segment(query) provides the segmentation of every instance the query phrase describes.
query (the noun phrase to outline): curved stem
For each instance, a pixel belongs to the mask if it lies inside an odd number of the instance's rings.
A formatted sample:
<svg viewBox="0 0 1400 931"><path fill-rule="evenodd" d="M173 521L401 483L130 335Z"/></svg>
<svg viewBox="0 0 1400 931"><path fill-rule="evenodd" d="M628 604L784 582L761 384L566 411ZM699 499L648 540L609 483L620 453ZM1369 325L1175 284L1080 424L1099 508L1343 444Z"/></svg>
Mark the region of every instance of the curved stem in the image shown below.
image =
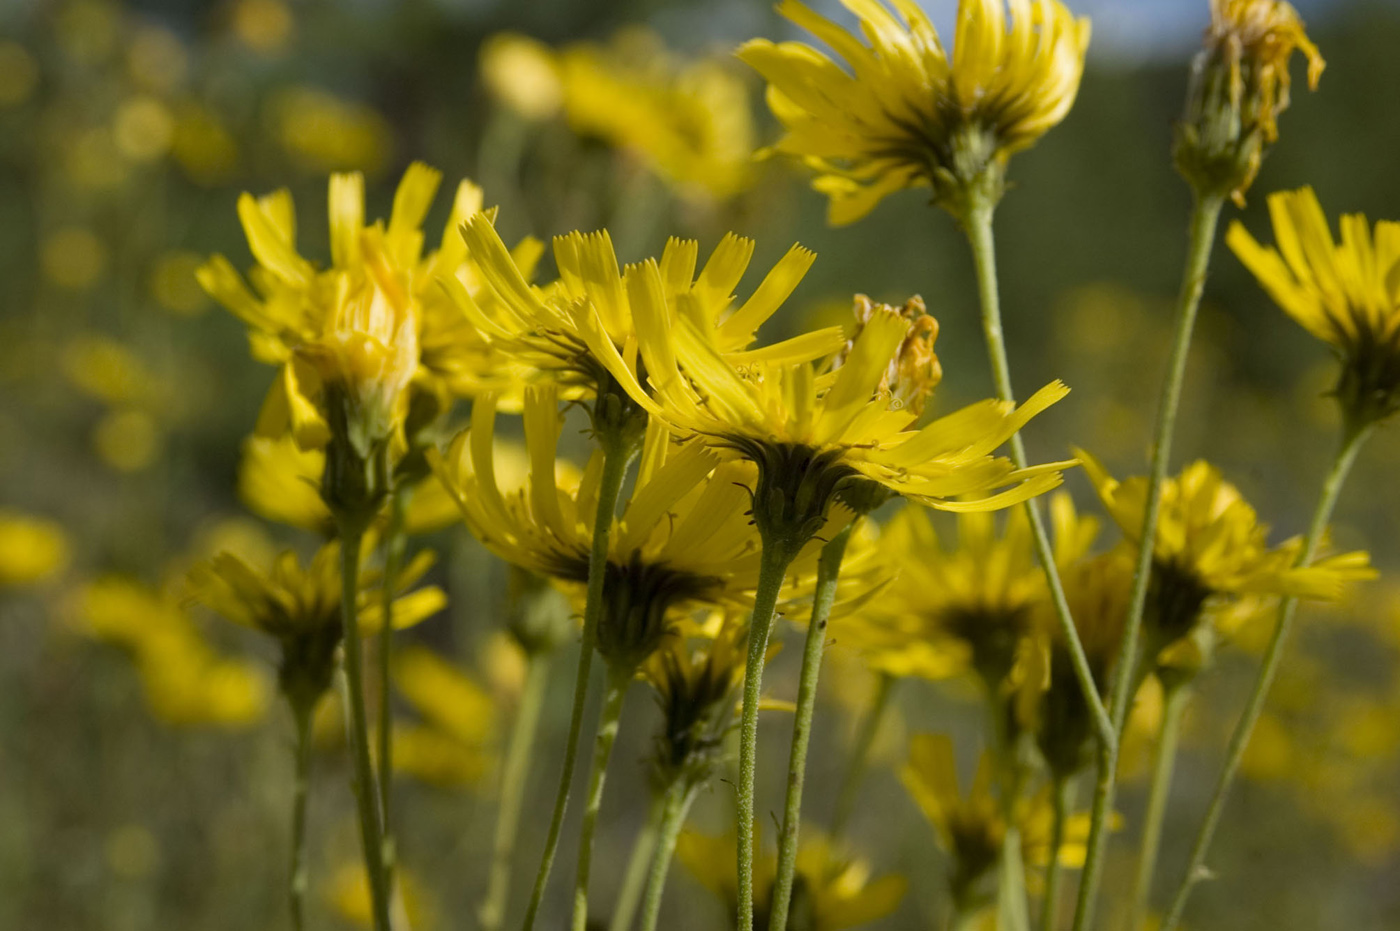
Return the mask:
<svg viewBox="0 0 1400 931"><path fill-rule="evenodd" d="M619 726L624 697L631 682L633 671L629 669L610 668L596 732L594 752L590 771L588 792L579 840L572 925L573 931L586 931L588 915L587 902L594 834L603 796L607 768Z"/></svg>
<svg viewBox="0 0 1400 931"><path fill-rule="evenodd" d="M1183 683L1171 686L1166 693L1154 768L1144 820L1137 871L1130 900L1131 908L1128 927L1130 931L1144 927L1147 916L1152 884L1159 852L1165 814L1173 778L1182 718L1190 697L1190 687Z"/></svg>
<svg viewBox="0 0 1400 931"><path fill-rule="evenodd" d="M854 810L856 800L869 763L870 753L890 705L890 700L897 680L892 675L881 673L871 705L862 719L856 737L857 742L848 768L841 785L830 828L830 836L833 841L839 841L844 835Z"/></svg>
<svg viewBox="0 0 1400 931"><path fill-rule="evenodd" d="M978 283L983 325L995 387L1000 400L1013 401L1014 396L1001 321L992 221L994 206L987 197L978 197L969 209L963 223L972 250ZM1045 572L1057 622L1068 649L1075 675L1094 720L1100 745L1115 746L1117 738L1071 615L1042 515L1034 499L1024 503L1031 526L1037 556ZM1010 445L1013 462L1019 468L1027 467L1027 458L1019 432L1011 438Z"/></svg>
<svg viewBox="0 0 1400 931"><path fill-rule="evenodd" d="M817 688L829 619L835 598L841 565L848 542L859 518L837 532L824 546L819 558L813 605L805 641L790 757L783 821L779 842L778 861L770 914L769 928L786 928L795 874L806 763L817 694Z"/></svg>
<svg viewBox="0 0 1400 931"><path fill-rule="evenodd" d="M1056 777L1052 795L1053 815L1051 841L1045 876L1045 890L1040 919L1041 931L1054 931L1057 924L1060 898L1060 851L1063 845L1067 821L1073 801L1074 783L1072 778Z"/></svg>
<svg viewBox="0 0 1400 931"><path fill-rule="evenodd" d="M1115 736L1121 735L1127 716L1136 671L1139 636L1150 576L1162 488L1170 462L1171 446L1192 334L1205 282L1223 200L1219 195L1206 194L1197 196L1193 203L1186 261L1178 299L1175 330L1167 375L1162 387L1152 443L1152 458L1141 532L1137 536L1139 547L1122 641L1116 660L1113 685L1109 700ZM1084 931L1091 926L1107 837L1108 814L1112 811L1116 785L1117 747L1100 749L1099 776L1093 805L1087 854L1079 891L1073 931Z"/></svg>
<svg viewBox="0 0 1400 931"><path fill-rule="evenodd" d="M497 820L494 833L492 862L486 896L479 912L481 931L498 931L503 926L508 901L513 858L535 739L548 682L549 655L536 653L528 656L526 677L502 770Z"/></svg>
<svg viewBox="0 0 1400 931"><path fill-rule="evenodd" d="M668 789L654 852L652 859L642 911L641 931L656 931L665 883L678 838L698 787L692 787L683 780L679 780Z"/></svg>
<svg viewBox="0 0 1400 931"><path fill-rule="evenodd" d="M558 790L544 850L523 924L524 931L533 929L556 854L574 772L588 689L598 621L602 608L603 583L611 528L627 467L635 450L622 441L604 439L603 460L590 558L580 657L578 663L570 725Z"/></svg>
<svg viewBox="0 0 1400 931"><path fill-rule="evenodd" d="M759 576L749 635L740 730L740 778L737 821L737 867L739 892L736 923L737 931L754 931L754 881L753 876L755 792L758 712L761 693L761 682L770 634L785 573L793 558L791 550L784 542L765 540L762 547Z"/></svg>
<svg viewBox="0 0 1400 931"><path fill-rule="evenodd" d="M1236 774L1282 658L1282 653L1296 615L1297 598L1288 598L1280 604L1275 628L1245 709L1232 735L1223 769L1217 781L1206 815L1193 844L1186 869L1161 930L1173 931L1180 921L1189 895L1195 883L1206 875L1204 862L1220 818L1227 793ZM1367 424L1350 426L1346 431L1323 485L1298 564L1307 565L1313 561L1341 490L1372 427Z"/></svg>
<svg viewBox="0 0 1400 931"><path fill-rule="evenodd" d="M369 749L367 719L364 695L362 647L356 602L362 528L345 523L340 530L342 591L341 610L344 633L345 661L344 679L347 691L348 739L354 762L354 789L357 802L364 860L368 880L375 931L391 931L389 886L384 867L384 847L379 799Z"/></svg>
<svg viewBox="0 0 1400 931"><path fill-rule="evenodd" d="M623 874L623 880L608 927L610 931L628 931L632 926L646 883L659 829L669 797L669 788L652 798L644 824L637 834Z"/></svg>
<svg viewBox="0 0 1400 931"><path fill-rule="evenodd" d="M289 902L292 925L295 931L304 931L304 903L309 882L306 861L306 817L312 744L310 737L311 725L311 707L304 708L293 708L296 730L295 765L295 776L292 811L291 862L289 877Z"/></svg>
<svg viewBox="0 0 1400 931"><path fill-rule="evenodd" d="M396 585L406 545L404 527L407 499L412 490L411 486L400 484L390 494L390 515L383 542L385 556L381 588L382 624L379 641L379 672L380 678L378 748L380 803L384 826L385 868L386 880L392 888L396 854L392 825L392 743L393 727L391 701L393 622L393 607Z"/></svg>

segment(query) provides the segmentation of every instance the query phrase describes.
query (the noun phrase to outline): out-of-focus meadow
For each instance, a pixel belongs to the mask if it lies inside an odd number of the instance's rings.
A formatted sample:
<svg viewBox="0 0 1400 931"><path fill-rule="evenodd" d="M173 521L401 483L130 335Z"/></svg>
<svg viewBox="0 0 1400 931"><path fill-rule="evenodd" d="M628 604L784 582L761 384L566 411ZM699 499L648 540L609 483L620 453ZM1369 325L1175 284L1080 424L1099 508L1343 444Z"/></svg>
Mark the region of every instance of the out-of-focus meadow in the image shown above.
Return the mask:
<svg viewBox="0 0 1400 931"><path fill-rule="evenodd" d="M749 156L777 135L755 77L728 53L746 37L787 33L763 3L429 0L382 2L8 0L0 9L0 929L282 928L292 726L275 694L274 656L262 640L163 594L163 584L224 546L254 550L304 538L253 517L240 500L237 465L273 371L250 360L242 326L203 295L193 270L215 251L249 263L234 207L238 193L290 187L301 210L300 251L324 256L326 174L364 170L371 216L386 214L397 178L413 159L482 183L506 241L609 226L623 262L657 252L669 234L698 238L705 252L729 229L758 240L754 269L767 268L796 240L817 251L817 262L766 338L845 318L853 292L898 304L918 292L940 322L941 410L990 395L966 243L917 193L895 196L863 225L833 229L799 169ZM1080 97L1064 125L1014 162L998 228L1009 350L1022 388L1062 377L1074 392L1027 431L1033 461L1065 458L1070 441L1095 451L1117 475L1140 472L1165 358L1190 197L1168 154L1191 51L1186 44L1141 57L1092 46ZM1309 607L1251 749L1210 863L1226 881L1201 886L1190 927L1384 929L1400 923L1400 608L1397 486L1391 487L1400 441L1393 427L1380 431L1340 504L1334 535L1340 549L1368 548L1383 575L1343 608ZM405 739L395 806L406 893L420 929L470 927L485 883L499 750L522 685L518 661L500 644L506 572L457 525L428 538L443 556L430 578L448 591L451 607L403 636L457 666L395 699ZM1234 257L1218 246L1179 421L1177 461L1209 455L1283 537L1301 532L1333 444L1332 361L1275 307ZM1400 126L1392 90L1400 85L1400 7L1339 1L1302 8L1329 66L1316 94L1299 90L1241 218L1262 231L1265 193L1312 183L1331 210L1400 213ZM938 847L894 773L913 729L970 732L959 689L918 683L899 693L899 723L884 730L852 834L877 872L907 875L910 893L875 929L932 927ZM1182 862L1268 628L1261 621L1226 652L1192 708L1161 861L1171 877ZM311 806L311 926L349 928L364 909L346 754L331 719L320 730ZM810 761L809 807L825 816L870 685L837 638ZM519 844L522 886L541 847L568 711L567 658L557 660ZM594 899L606 909L643 809L604 809ZM728 927L725 906L678 865L665 912L676 931ZM623 728L609 799L642 797L650 726ZM549 70L490 39L505 30L528 34L559 53ZM700 798L694 821L717 832L730 823L728 782ZM799 650L790 646L771 671L773 693L792 694ZM1146 763L1139 760L1118 805L1130 817L1141 809ZM1109 860L1108 889L1130 880L1131 857ZM1120 2L1115 15L1154 18L1159 3ZM637 690L625 713L646 720L652 700ZM1094 497L1082 474L1066 485L1086 506ZM440 196L424 228L441 229L448 200ZM775 800L782 769L763 774Z"/></svg>

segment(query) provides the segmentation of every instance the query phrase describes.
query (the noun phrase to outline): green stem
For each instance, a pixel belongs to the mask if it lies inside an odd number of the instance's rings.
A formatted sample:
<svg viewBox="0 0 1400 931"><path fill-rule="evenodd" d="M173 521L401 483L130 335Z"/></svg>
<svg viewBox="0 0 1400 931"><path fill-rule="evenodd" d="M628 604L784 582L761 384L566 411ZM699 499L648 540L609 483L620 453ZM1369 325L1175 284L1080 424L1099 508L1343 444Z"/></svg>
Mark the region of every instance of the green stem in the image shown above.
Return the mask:
<svg viewBox="0 0 1400 931"><path fill-rule="evenodd" d="M1186 868L1161 931L1173 931L1180 921L1189 895L1195 883L1207 875L1204 862L1220 818L1227 793L1236 774L1280 664L1284 647L1295 618L1298 600L1290 597L1281 603L1274 632L1268 645L1250 697L1230 741L1224 766L1216 784L1205 818L1194 841ZM1330 521L1340 492L1373 425L1348 425L1323 486L1298 565L1311 565Z"/></svg>
<svg viewBox="0 0 1400 931"><path fill-rule="evenodd" d="M998 877L997 931L1028 931L1030 924L1025 881L1021 834L1014 822L1008 821L1001 852L1001 865Z"/></svg>
<svg viewBox="0 0 1400 931"><path fill-rule="evenodd" d="M609 924L609 931L629 931L633 923L645 886L657 838L657 834L668 802L670 792L669 788L652 798L644 824L637 834L623 874L623 880Z"/></svg>
<svg viewBox="0 0 1400 931"><path fill-rule="evenodd" d="M1060 851L1063 845L1067 821L1073 801L1074 783L1072 778L1056 777L1052 795L1053 813L1051 841L1045 876L1045 890L1040 919L1041 931L1054 931L1058 921L1061 868L1060 861Z"/></svg>
<svg viewBox="0 0 1400 931"><path fill-rule="evenodd" d="M503 925L508 901L513 858L536 735L549 679L548 674L550 664L548 654L528 655L526 677L502 770L497 820L494 834L492 864L490 870L487 893L479 912L481 931L498 931Z"/></svg>
<svg viewBox="0 0 1400 931"><path fill-rule="evenodd" d="M296 729L295 776L292 812L291 865L289 877L289 902L293 931L304 931L304 903L309 880L306 862L306 821L309 775L311 759L312 742L310 738L311 724L311 708L293 708Z"/></svg>
<svg viewBox="0 0 1400 931"><path fill-rule="evenodd" d="M978 285L984 331L994 383L999 398L1004 401L1015 401L1001 320L994 240L992 232L994 205L989 197L974 198L963 223L972 250ZM1101 746L1115 746L1117 738L1071 614L1040 509L1033 499L1024 504L1031 525L1037 556L1045 572L1057 622L1068 649L1075 674L1093 718ZM1011 438L1010 445L1013 462L1019 468L1026 468L1028 460L1019 432Z"/></svg>
<svg viewBox="0 0 1400 931"><path fill-rule="evenodd" d="M1137 871L1130 901L1129 930L1143 928L1147 914L1173 775L1182 720L1192 690L1186 683L1178 683L1165 688L1163 713L1156 752L1156 757L1144 819Z"/></svg>
<svg viewBox="0 0 1400 931"><path fill-rule="evenodd" d="M603 459L589 567L580 656L578 663L570 726L560 780L544 850L523 924L524 931L532 931L535 923L557 850L574 772L588 689L598 621L602 608L603 583L611 528L626 471L635 449L624 442L604 437Z"/></svg>
<svg viewBox="0 0 1400 931"><path fill-rule="evenodd" d="M407 499L412 490L412 486L400 484L390 494L390 515L383 542L385 556L381 588L382 624L379 641L380 692L379 697L379 779L380 803L384 826L385 872L387 881L392 889L396 854L392 824L392 742L393 730L391 698L393 625L392 621L396 582L400 571L406 545L404 527Z"/></svg>
<svg viewBox="0 0 1400 931"><path fill-rule="evenodd" d="M586 931L588 923L588 891L594 835L604 792L606 772L619 727L624 698L633 676L633 670L613 667L608 670L607 683L596 731L594 753L590 770L588 791L579 839L572 925L572 931Z"/></svg>
<svg viewBox="0 0 1400 931"><path fill-rule="evenodd" d="M833 841L839 841L844 835L854 810L860 787L868 767L870 754L888 709L897 679L890 675L881 673L871 705L860 722L852 757L847 771L842 782L831 824L830 835Z"/></svg>
<svg viewBox="0 0 1400 931"><path fill-rule="evenodd" d="M652 859L642 911L641 931L656 931L666 879L679 835L684 824L698 787L691 786L683 779L677 781L668 789L655 849Z"/></svg>
<svg viewBox="0 0 1400 931"><path fill-rule="evenodd" d="M1209 261L1224 200L1216 194L1198 195L1193 203L1186 261L1178 299L1175 330L1167 376L1162 386L1152 444L1152 458L1141 532L1137 536L1139 547L1122 641L1115 662L1114 680L1109 702L1115 736L1121 735L1131 702L1139 637L1150 576L1162 488L1169 465L1171 446L1194 325L1208 270ZM1084 931L1091 927L1116 787L1117 747L1100 747L1099 772L1092 812L1086 859L1079 890L1073 931Z"/></svg>
<svg viewBox="0 0 1400 931"><path fill-rule="evenodd" d="M759 576L750 626L740 730L740 779L737 822L737 867L739 894L736 923L737 931L754 931L754 880L753 876L755 793L758 711L761 693L761 682L770 634L785 574L794 554L784 540L763 540Z"/></svg>
<svg viewBox="0 0 1400 931"><path fill-rule="evenodd" d="M385 873L383 829L374 772L370 756L366 709L363 685L363 660L356 602L362 528L344 521L340 529L342 587L341 606L345 652L345 675L348 715L348 739L354 762L354 787L358 810L365 867L370 890L375 931L391 931L389 884Z"/></svg>
<svg viewBox="0 0 1400 931"><path fill-rule="evenodd" d="M813 605L805 642L790 756L783 822L780 835L777 871L772 898L769 928L786 928L795 874L800 829L802 797L805 779L805 769L817 696L817 687L829 620L837 589L841 564L848 543L859 517L837 532L824 546L819 557Z"/></svg>

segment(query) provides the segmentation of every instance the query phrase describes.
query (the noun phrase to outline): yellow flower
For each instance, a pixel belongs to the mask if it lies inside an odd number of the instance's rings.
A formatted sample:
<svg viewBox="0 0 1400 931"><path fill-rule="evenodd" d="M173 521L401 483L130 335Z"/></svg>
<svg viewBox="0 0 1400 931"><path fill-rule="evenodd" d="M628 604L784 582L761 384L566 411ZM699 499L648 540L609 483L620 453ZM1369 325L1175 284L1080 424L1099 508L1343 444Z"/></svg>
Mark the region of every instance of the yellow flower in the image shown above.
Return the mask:
<svg viewBox="0 0 1400 931"><path fill-rule="evenodd" d="M571 394L590 397L611 394L615 385L634 395L643 393L637 350L644 341L636 301L643 299L651 310L675 317L681 307L713 328L717 351L740 358L811 359L833 350L842 343L840 331L834 328L746 353L759 328L791 294L811 266L815 254L797 245L790 249L743 304L735 308L734 291L753 257L754 241L731 234L725 235L697 276L698 244L692 240L669 239L659 263L653 260L620 270L608 232L573 233L554 238L554 254L561 278L547 289L531 287L493 228L490 217L480 213L470 218L461 231L473 261L479 266L496 306L489 306L450 279L442 282L463 312L492 344L548 373ZM655 284L665 307L652 308L649 289Z"/></svg>
<svg viewBox="0 0 1400 931"><path fill-rule="evenodd" d="M236 729L250 726L263 718L268 702L268 688L260 669L253 663L220 655L208 644L185 612L166 593L153 591L130 580L108 576L88 584L79 592L77 609L84 632L97 639L118 645L131 654L140 675L148 707L159 719L177 726L211 725Z"/></svg>
<svg viewBox="0 0 1400 931"><path fill-rule="evenodd" d="M421 715L425 723L396 722L393 733L393 768L434 785L446 787L477 785L494 770L497 708L488 691L471 676L424 647L408 647L396 653L393 680L400 693Z"/></svg>
<svg viewBox="0 0 1400 931"><path fill-rule="evenodd" d="M877 0L842 0L859 19L868 44L796 0L783 0L778 11L831 47L845 62L845 68L806 44L755 39L737 53L769 81L768 104L787 132L773 149L802 159L818 172L813 186L830 197L829 220L839 226L863 218L883 197L907 187L933 187L935 200L958 212L968 187L976 184L994 197L1000 194L1005 163L1011 154L1026 148L1065 117L1077 94L1090 32L1088 19L1076 19L1056 0L960 0L952 58L945 51L928 16L911 0L890 0L899 18Z"/></svg>
<svg viewBox="0 0 1400 931"><path fill-rule="evenodd" d="M1339 598L1346 583L1375 577L1366 552L1332 555L1305 567L1296 566L1302 543L1297 537L1271 549L1267 544L1268 527L1259 522L1255 511L1214 465L1198 460L1164 482L1154 548L1152 586L1147 615L1150 655L1189 634L1209 608L1228 603L1243 595L1287 596L1328 600ZM1087 453L1077 452L1111 517L1134 546L1138 546L1148 484L1145 476L1118 481Z"/></svg>
<svg viewBox="0 0 1400 931"><path fill-rule="evenodd" d="M187 576L187 596L237 624L264 632L278 641L283 652L279 672L281 688L295 709L309 713L329 687L335 667L336 651L342 641L340 543L332 542L321 547L304 568L293 551L281 552L267 568L254 568L238 556L226 552L194 567ZM398 630L417 623L441 610L447 604L444 592L430 585L397 598L392 608L392 623ZM373 633L383 622L377 572L361 572L357 608L362 618L362 632ZM425 550L413 559L395 581L401 592L415 584L433 563L433 555ZM372 552L373 540L368 540L363 553Z"/></svg>
<svg viewBox="0 0 1400 931"><path fill-rule="evenodd" d="M558 66L550 49L530 37L512 33L497 33L481 44L479 69L482 79L491 94L525 119L533 121L545 120L554 116L563 104L563 90Z"/></svg>
<svg viewBox="0 0 1400 931"><path fill-rule="evenodd" d="M0 589L28 585L42 581L62 571L70 561L70 544L62 527L55 522L10 511L0 511Z"/></svg>
<svg viewBox="0 0 1400 931"><path fill-rule="evenodd" d="M839 931L872 923L895 911L909 884L901 875L886 875L874 880L869 863L844 855L821 833L808 827L802 831L797 858L790 927L801 927L810 931ZM675 855L692 875L732 909L737 903L736 838L733 833L714 837L687 830L679 836ZM776 858L755 857L756 927L767 927L768 901L776 875ZM760 832L755 830L755 846L761 846Z"/></svg>
<svg viewBox="0 0 1400 931"><path fill-rule="evenodd" d="M1336 393L1348 416L1356 426L1386 417L1400 409L1400 222L1379 221L1372 230L1363 214L1344 215L1341 220L1341 243L1335 243L1326 217L1313 190L1306 187L1295 191L1270 194L1268 201L1278 247L1262 247L1239 222L1232 224L1225 241L1279 306L1298 323L1333 349L1343 363Z"/></svg>
<svg viewBox="0 0 1400 931"><path fill-rule="evenodd" d="M1206 190L1230 193L1236 202L1243 205L1244 195L1258 171L1263 152L1278 138L1276 118L1289 104L1290 83L1289 64L1295 51L1302 51L1308 62L1308 86L1314 90L1326 65L1317 48L1308 38L1295 8L1282 0L1211 0L1211 24L1204 34L1204 48L1194 61L1185 117L1177 129L1176 161L1191 184Z"/></svg>
<svg viewBox="0 0 1400 931"><path fill-rule="evenodd" d="M564 111L572 128L581 134L595 136L634 154L686 198L725 200L745 189L751 183L754 135L748 90L743 80L721 61L706 58L682 62L666 51L657 35L643 29L631 29L619 34L608 48L580 42L560 50L557 65L564 95Z"/></svg>
<svg viewBox="0 0 1400 931"><path fill-rule="evenodd" d="M340 917L358 927L372 928L374 924L370 886L362 862L346 862L337 868L325 892L326 900ZM416 931L432 931L439 923L439 909L430 892L413 872L399 865L396 870L396 881L400 888L409 925Z"/></svg>
<svg viewBox="0 0 1400 931"><path fill-rule="evenodd" d="M715 455L694 442L676 448L664 427L654 419L648 426L635 488L609 536L609 554L604 576L604 608L598 634L599 651L612 662L636 666L659 644L673 607L751 602L759 571L759 546L748 515L752 468L744 462L720 463ZM557 445L562 424L553 387L527 389L524 421L530 468L524 487L499 484L494 453L495 409L490 395L474 403L471 429L456 438L444 455L431 458L445 487L455 496L468 526L487 548L509 563L567 583L583 583L587 578L602 454L596 452L579 485L558 482ZM809 547L802 566L815 559L816 546Z"/></svg>
<svg viewBox="0 0 1400 931"><path fill-rule="evenodd" d="M692 315L669 312L661 268L649 261L635 268L629 287L640 328L639 349L655 398L632 386L636 400L662 418L680 435L696 434L716 449L748 459L759 465L753 517L766 540L789 535L800 544L820 528L832 497L864 480L935 508L954 511L993 510L1026 500L1059 484L1063 462L1016 470L1009 460L991 455L1034 416L1068 393L1059 381L1045 387L1020 406L991 400L969 406L917 429L911 408L886 387L891 366L917 324L893 308L874 308L852 344L819 370L804 361L776 361L759 352L726 356L716 349L713 331ZM783 528L769 524L779 512Z"/></svg>
<svg viewBox="0 0 1400 931"><path fill-rule="evenodd" d="M381 441L402 428L407 412L409 383L417 376L460 394L506 389L521 369L492 353L442 293L438 279L449 278L468 293L480 293L481 282L455 230L464 219L482 210L482 190L466 180L459 185L440 247L424 256L421 224L435 196L441 175L419 162L409 167L398 189L389 221L365 225L363 177L358 174L332 175L329 199L331 265L321 271L296 251L294 206L287 190L261 198L242 195L238 210L257 264L251 276L257 291L251 291L226 258L214 255L197 273L205 289L248 325L254 356L284 367L260 419L259 433L276 436L290 429L304 448L322 447L330 438L332 425L324 388L341 393L363 441ZM518 247L514 260L527 276L540 249L529 240Z"/></svg>

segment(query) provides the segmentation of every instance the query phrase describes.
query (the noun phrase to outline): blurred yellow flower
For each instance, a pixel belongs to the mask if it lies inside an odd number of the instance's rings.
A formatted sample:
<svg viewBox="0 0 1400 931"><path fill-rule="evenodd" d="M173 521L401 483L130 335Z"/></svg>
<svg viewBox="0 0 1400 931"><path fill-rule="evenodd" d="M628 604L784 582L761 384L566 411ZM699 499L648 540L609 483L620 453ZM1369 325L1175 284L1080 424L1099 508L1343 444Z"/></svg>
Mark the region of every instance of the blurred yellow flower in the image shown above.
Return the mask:
<svg viewBox="0 0 1400 931"><path fill-rule="evenodd" d="M296 22L288 5L280 0L237 0L231 11L230 24L232 30L239 40L253 50L263 53L271 53L281 50L292 38Z"/></svg>
<svg viewBox="0 0 1400 931"><path fill-rule="evenodd" d="M394 140L392 125L377 111L360 102L343 99L320 89L309 87L292 87L281 90L272 103L271 117L276 137L288 154L309 172L318 173L354 170L374 174L385 166L393 152Z"/></svg>
<svg viewBox="0 0 1400 931"><path fill-rule="evenodd" d="M172 149L174 159L188 177L197 184L212 186L227 183L234 175L240 162L239 147L233 134L216 112L201 102L186 102L176 111L176 123Z"/></svg>
<svg viewBox="0 0 1400 931"><path fill-rule="evenodd" d="M108 258L106 244L94 233L85 227L63 227L46 236L40 246L40 262L44 275L54 284L66 289L78 291L89 290L97 284L105 272Z"/></svg>
<svg viewBox="0 0 1400 931"><path fill-rule="evenodd" d="M478 786L494 772L498 735L496 702L476 679L425 647L409 647L396 652L393 680L399 692L421 716L424 723L395 722L393 733L393 763L395 770L441 787Z"/></svg>
<svg viewBox="0 0 1400 931"><path fill-rule="evenodd" d="M127 49L127 70L132 81L144 90L163 94L172 92L184 83L189 67L189 55L179 37L167 28L156 25L142 25L134 31Z"/></svg>
<svg viewBox="0 0 1400 931"><path fill-rule="evenodd" d="M196 253L180 250L171 250L158 256L152 266L149 278L149 287L151 295L159 306L166 310L179 315L193 315L205 309L208 304L208 297L200 286L196 277L197 270L203 262L203 257Z"/></svg>
<svg viewBox="0 0 1400 931"><path fill-rule="evenodd" d="M1277 247L1262 247L1238 221L1231 226L1225 241L1284 312L1332 349L1342 361L1342 371L1334 392L1355 427L1389 416L1400 408L1400 222L1382 220L1374 225L1374 236L1365 215L1351 214L1341 217L1341 243L1334 241L1328 220L1312 188L1306 187L1296 191L1272 193L1268 199Z"/></svg>
<svg viewBox="0 0 1400 931"><path fill-rule="evenodd" d="M89 396L108 405L144 404L156 400L161 387L156 376L138 356L124 343L103 335L92 333L74 337L63 349L61 364L63 373L74 386Z"/></svg>
<svg viewBox="0 0 1400 931"><path fill-rule="evenodd" d="M121 646L131 654L141 678L148 706L159 719L178 726L208 725L245 729L263 718L268 704L269 689L260 669L252 662L220 656L204 639L185 612L168 595L150 590L132 580L111 576L89 583L78 594L77 611L81 629L94 638Z"/></svg>
<svg viewBox="0 0 1400 931"><path fill-rule="evenodd" d="M114 115L113 136L117 149L126 157L137 162L149 162L164 156L172 144L175 130L175 123L173 115L166 105L156 98L148 95L141 95L130 98L119 105Z"/></svg>
<svg viewBox="0 0 1400 931"><path fill-rule="evenodd" d="M162 432L152 415L143 409L127 407L111 410L102 417L93 431L93 445L99 457L106 465L120 472L134 473L149 468L157 462L163 449L164 441Z"/></svg>
<svg viewBox="0 0 1400 931"><path fill-rule="evenodd" d="M864 860L852 858L837 849L827 837L809 827L801 831L791 913L802 916L810 923L802 926L809 931L839 931L872 923L895 911L909 886L904 877L890 874L873 879L870 865ZM678 839L675 854L687 871L733 910L738 898L735 865L736 837L732 832L718 837L685 830ZM757 856L755 862L755 927L764 928L768 923L768 902L776 876L776 858ZM760 832L755 830L755 847L761 846Z"/></svg>
<svg viewBox="0 0 1400 931"><path fill-rule="evenodd" d="M899 774L906 789L937 832L940 843L954 862L949 882L959 913L968 914L986 897L985 881L994 871L1001 855L1006 828L1001 806L992 789L992 766L987 755L980 758L974 780L965 795L959 787L955 751L951 740L943 734L918 734L910 738L909 759Z"/></svg>
<svg viewBox="0 0 1400 931"><path fill-rule="evenodd" d="M53 521L8 510L0 510L0 589L30 585L45 580L62 571L67 565L71 557L69 540L61 525Z"/></svg>
<svg viewBox="0 0 1400 931"><path fill-rule="evenodd" d="M563 91L558 65L552 50L532 38L514 33L499 33L488 38L481 46L479 67L482 78L489 92L506 106L527 120L536 121L549 119L558 113L563 103Z"/></svg>
<svg viewBox="0 0 1400 931"><path fill-rule="evenodd" d="M807 44L754 39L737 53L769 81L768 104L787 132L773 150L801 158L818 173L813 186L830 197L829 220L839 226L863 218L883 197L907 187L933 187L935 200L958 212L970 185L999 197L1005 163L1011 154L1026 148L1066 116L1077 94L1090 32L1088 19L1075 19L1058 0L1009 0L982 0L960 0L952 58L945 51L928 16L911 0L891 0L898 18L878 0L842 0L858 18L869 45L796 0L783 0L778 11L816 36L845 60L846 69Z"/></svg>
<svg viewBox="0 0 1400 931"><path fill-rule="evenodd" d="M725 200L744 190L752 181L753 126L749 93L744 81L721 60L703 58L682 62L666 51L658 36L642 28L622 31L608 47L579 42L558 52L558 71L563 89L565 113L572 128L581 134L596 136L636 156L686 198Z"/></svg>
<svg viewBox="0 0 1400 931"><path fill-rule="evenodd" d="M370 887L363 865L358 862L347 862L336 869L325 893L326 900L340 917L356 926L368 929L374 927ZM415 931L431 931L439 925L440 910L430 893L413 872L400 865L395 869L395 878L409 925Z"/></svg>

